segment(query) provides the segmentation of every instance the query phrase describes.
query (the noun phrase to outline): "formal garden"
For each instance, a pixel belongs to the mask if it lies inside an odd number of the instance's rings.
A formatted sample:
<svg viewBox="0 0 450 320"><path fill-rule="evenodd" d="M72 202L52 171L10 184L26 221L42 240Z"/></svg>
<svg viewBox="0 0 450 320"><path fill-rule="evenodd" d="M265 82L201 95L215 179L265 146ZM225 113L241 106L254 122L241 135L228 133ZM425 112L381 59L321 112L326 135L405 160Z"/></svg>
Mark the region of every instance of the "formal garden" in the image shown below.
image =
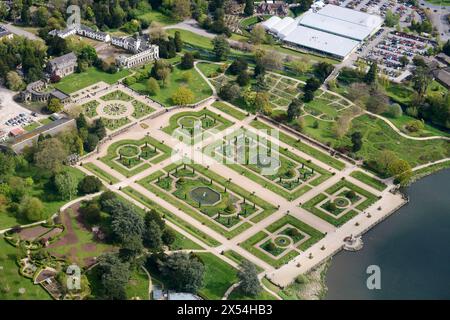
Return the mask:
<svg viewBox="0 0 450 320"><path fill-rule="evenodd" d="M264 261L277 268L283 265L310 247L325 236L324 234L291 215L286 215L252 236L242 243L241 246L254 255Z"/></svg>
<svg viewBox="0 0 450 320"><path fill-rule="evenodd" d="M174 115L169 119L169 125L162 129L166 134L182 137L184 142L186 138L188 144L193 144L208 137L208 131L212 131L216 132L221 131L231 126L232 122L205 108L202 110L197 112L191 111L181 112Z"/></svg>
<svg viewBox="0 0 450 320"><path fill-rule="evenodd" d="M307 160L260 137L256 132L239 130L227 136L222 141L217 141L204 148L205 153L223 163L234 170L256 182L262 186L290 200L294 200L306 192L330 178L332 174L327 170Z"/></svg>
<svg viewBox="0 0 450 320"><path fill-rule="evenodd" d="M205 225L230 239L274 212L276 208L245 190L206 168L199 165L183 164L174 164L154 173L138 182L142 186Z"/></svg>
<svg viewBox="0 0 450 320"><path fill-rule="evenodd" d="M313 214L337 227L343 224L368 208L377 201L379 197L360 187L346 180L342 180L329 188L324 192L317 195L302 205L302 207Z"/></svg>
<svg viewBox="0 0 450 320"><path fill-rule="evenodd" d="M139 140L131 140L129 139L117 141L109 146L107 155L101 158L100 160L114 170L126 177L130 177L166 159L171 156L171 149L166 145L149 136L146 136Z"/></svg>
<svg viewBox="0 0 450 320"><path fill-rule="evenodd" d="M95 99L88 101L81 106L84 113L89 119L93 120L101 118L109 131L114 131L130 123L134 120L139 120L149 115L155 111L155 108L151 106L149 102L144 102L134 94L128 94L121 90L115 90Z"/></svg>

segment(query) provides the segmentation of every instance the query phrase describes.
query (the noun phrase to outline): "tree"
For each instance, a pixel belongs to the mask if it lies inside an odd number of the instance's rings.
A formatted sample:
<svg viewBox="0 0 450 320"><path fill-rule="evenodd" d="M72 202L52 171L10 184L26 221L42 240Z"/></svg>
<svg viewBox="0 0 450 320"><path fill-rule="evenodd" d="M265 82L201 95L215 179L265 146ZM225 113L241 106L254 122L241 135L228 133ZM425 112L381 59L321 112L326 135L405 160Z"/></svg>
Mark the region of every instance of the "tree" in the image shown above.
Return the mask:
<svg viewBox="0 0 450 320"><path fill-rule="evenodd" d="M84 220L89 224L93 225L99 223L101 219L101 211L99 206L95 201L91 201L86 204L80 207L80 209L79 209L83 219Z"/></svg>
<svg viewBox="0 0 450 320"><path fill-rule="evenodd" d="M304 59L295 59L290 63L290 67L298 74L303 74L307 72L310 67L308 63L309 62Z"/></svg>
<svg viewBox="0 0 450 320"><path fill-rule="evenodd" d="M147 89L150 95L157 95L160 91L160 87L157 80L155 78L151 77L150 77L147 82Z"/></svg>
<svg viewBox="0 0 450 320"><path fill-rule="evenodd" d="M101 294L102 298L107 299L111 299L124 300L127 298L126 291L126 286L128 283L130 276L130 267L129 263L122 262L117 255L113 254L106 254L99 257L98 262L98 273L101 277L100 281L102 289Z"/></svg>
<svg viewBox="0 0 450 320"><path fill-rule="evenodd" d="M320 87L321 83L319 79L315 77L311 77L309 78L308 78L305 84L303 89L305 92L308 91L315 92Z"/></svg>
<svg viewBox="0 0 450 320"><path fill-rule="evenodd" d="M186 52L183 56L180 65L182 69L192 69L194 66L194 57L192 53L188 52Z"/></svg>
<svg viewBox="0 0 450 320"><path fill-rule="evenodd" d="M384 91L380 90L380 88L374 87L372 87L369 92L369 97L367 98L365 106L368 111L376 114L380 114L385 113L388 107L389 99Z"/></svg>
<svg viewBox="0 0 450 320"><path fill-rule="evenodd" d="M194 255L180 252L176 252L157 261L158 268L163 276L168 280L169 287L176 290L195 293L202 286L205 269L205 267L198 257Z"/></svg>
<svg viewBox="0 0 450 320"><path fill-rule="evenodd" d="M387 115L392 118L398 118L402 116L403 112L402 108L401 107L398 103L394 103L388 107Z"/></svg>
<svg viewBox="0 0 450 320"><path fill-rule="evenodd" d="M181 52L183 47L183 42L181 38L181 33L178 31L176 31L174 35L174 40L175 44L176 52Z"/></svg>
<svg viewBox="0 0 450 320"><path fill-rule="evenodd" d="M43 204L42 203L38 198L34 197L25 196L21 201L19 207L19 211L28 221L33 222L41 220L43 218L44 208Z"/></svg>
<svg viewBox="0 0 450 320"><path fill-rule="evenodd" d="M362 148L363 143L362 139L362 135L361 132L355 132L351 135L352 147L352 151L356 153L357 152Z"/></svg>
<svg viewBox="0 0 450 320"><path fill-rule="evenodd" d="M287 112L288 121L291 121L295 119L300 115L302 104L300 100L299 99L295 99L289 104Z"/></svg>
<svg viewBox="0 0 450 320"><path fill-rule="evenodd" d="M377 64L378 63L374 62L370 65L370 67L364 79L365 83L370 84L368 85L375 83L377 78Z"/></svg>
<svg viewBox="0 0 450 320"><path fill-rule="evenodd" d="M266 111L270 110L270 105L269 96L267 92L258 92L256 95L254 103L255 110L265 113L271 113Z"/></svg>
<svg viewBox="0 0 450 320"><path fill-rule="evenodd" d="M267 38L267 34L266 31L262 25L258 24L259 25L254 26L250 33L251 37L250 35L251 42L257 45L265 42ZM248 0L246 1L250 1L252 0Z"/></svg>
<svg viewBox="0 0 450 320"><path fill-rule="evenodd" d="M102 183L97 177L93 176L85 176L79 183L78 187L79 191L83 194L88 194L95 193L100 191L102 186Z"/></svg>
<svg viewBox="0 0 450 320"><path fill-rule="evenodd" d="M238 75L239 74L243 71L246 71L248 68L248 64L247 62L244 58L240 57L239 57L231 63L227 70L230 73L234 75Z"/></svg>
<svg viewBox="0 0 450 320"><path fill-rule="evenodd" d="M78 182L74 175L69 172L63 172L61 173L56 175L55 178L55 185L58 192L64 200L72 200L73 197L77 195L78 189L77 190L78 184Z"/></svg>
<svg viewBox="0 0 450 320"><path fill-rule="evenodd" d="M0 183L4 182L7 178L15 173L16 164L14 156L6 154L7 153L0 152Z"/></svg>
<svg viewBox="0 0 450 320"><path fill-rule="evenodd" d="M172 3L172 7L171 12L173 17L178 20L183 20L191 16L191 4L190 0L173 0Z"/></svg>
<svg viewBox="0 0 450 320"><path fill-rule="evenodd" d="M163 243L168 246L169 246L175 242L176 238L176 232L171 229L165 228L167 229L164 229L162 237Z"/></svg>
<svg viewBox="0 0 450 320"><path fill-rule="evenodd" d="M224 36L220 35L215 37L212 41L213 46L213 50L216 60L220 61L225 60L226 60L230 52L230 46L227 40Z"/></svg>
<svg viewBox="0 0 450 320"><path fill-rule="evenodd" d="M153 21L150 26L149 31L150 38L154 41L163 40L168 40L168 36L165 30L159 22Z"/></svg>
<svg viewBox="0 0 450 320"><path fill-rule="evenodd" d="M132 237L136 236L142 238L144 231L144 222L142 216L136 213L134 209L128 206L123 206L119 205L114 208L113 215L111 225L111 231L112 229L114 239L120 243L124 243Z"/></svg>
<svg viewBox="0 0 450 320"><path fill-rule="evenodd" d="M407 65L408 65L409 61L408 57L406 55L402 55L399 59L399 61L401 64L403 68Z"/></svg>
<svg viewBox="0 0 450 320"><path fill-rule="evenodd" d="M193 102L194 100L194 95L192 91L188 88L183 86L180 86L174 93L171 98L173 103L176 105L184 106L189 104Z"/></svg>
<svg viewBox="0 0 450 320"><path fill-rule="evenodd" d="M412 171L411 167L408 162L402 159L397 159L389 164L388 167L388 171L390 175L394 177L395 181L403 186L404 186L408 184L412 176Z"/></svg>
<svg viewBox="0 0 450 320"><path fill-rule="evenodd" d="M6 78L6 83L8 88L13 91L19 91L25 88L25 83L22 78L23 77L20 77L18 73L14 71L11 71L7 73Z"/></svg>
<svg viewBox="0 0 450 320"><path fill-rule="evenodd" d="M63 106L60 100L56 98L53 98L49 100L47 108L50 112L55 113L57 113L63 110Z"/></svg>
<svg viewBox="0 0 450 320"><path fill-rule="evenodd" d="M84 113L80 113L76 120L77 129L86 128L88 128L88 124L86 119Z"/></svg>
<svg viewBox="0 0 450 320"><path fill-rule="evenodd" d="M425 95L427 91L429 85L432 81L432 76L430 70L426 67L420 67L420 66L415 68L415 71L411 80L413 84L413 88L417 91L419 98L423 98Z"/></svg>
<svg viewBox="0 0 450 320"><path fill-rule="evenodd" d="M220 87L218 94L221 99L228 101L232 101L240 97L240 89L238 85L230 83L228 83Z"/></svg>
<svg viewBox="0 0 450 320"><path fill-rule="evenodd" d="M253 0L245 0L244 14L247 16L252 16L254 12L254 4Z"/></svg>
<svg viewBox="0 0 450 320"><path fill-rule="evenodd" d="M85 150L88 152L90 152L94 151L97 146L99 142L99 139L97 135L92 133L89 133L87 136L86 140L85 140L83 145Z"/></svg>
<svg viewBox="0 0 450 320"><path fill-rule="evenodd" d="M276 51L270 51L260 50L255 53L255 57L257 64L263 65L265 69L272 70L279 70L282 68L283 64L283 56L279 53Z"/></svg>
<svg viewBox="0 0 450 320"><path fill-rule="evenodd" d="M238 275L240 282L239 287L244 294L252 296L257 296L262 290L258 277L258 273L255 265L247 260L244 260L241 264L239 270Z"/></svg>
<svg viewBox="0 0 450 320"><path fill-rule="evenodd" d="M147 247L153 250L160 250L163 244L162 238L163 234L163 232L160 226L153 220L146 222L143 236L144 244Z"/></svg>
<svg viewBox="0 0 450 320"><path fill-rule="evenodd" d="M46 26L50 17L50 15L47 8L43 6L41 6L35 11L34 16L34 24L41 28Z"/></svg>
<svg viewBox="0 0 450 320"><path fill-rule="evenodd" d="M386 172L389 165L393 162L397 160L397 158L396 154L389 150L384 150L380 152L379 152L375 159L375 161L380 172L384 173Z"/></svg>
<svg viewBox="0 0 450 320"><path fill-rule="evenodd" d="M320 81L321 83L325 81L326 78L330 75L334 68L335 67L331 64L326 62L320 62L316 64L315 64L313 68L313 71L315 75Z"/></svg>
<svg viewBox="0 0 450 320"><path fill-rule="evenodd" d="M241 71L236 80L239 85L239 86L243 87L248 85L250 82L250 76L248 72L246 71Z"/></svg>
<svg viewBox="0 0 450 320"><path fill-rule="evenodd" d="M37 151L34 155L34 161L37 167L56 173L60 171L62 167L63 163L67 158L68 153L65 147L58 139L54 138L50 138L40 142L38 145Z"/></svg>
<svg viewBox="0 0 450 320"><path fill-rule="evenodd" d="M386 10L385 17L385 22L386 26L390 27L394 27L395 26L399 23L400 17L398 14L394 14L391 10Z"/></svg>

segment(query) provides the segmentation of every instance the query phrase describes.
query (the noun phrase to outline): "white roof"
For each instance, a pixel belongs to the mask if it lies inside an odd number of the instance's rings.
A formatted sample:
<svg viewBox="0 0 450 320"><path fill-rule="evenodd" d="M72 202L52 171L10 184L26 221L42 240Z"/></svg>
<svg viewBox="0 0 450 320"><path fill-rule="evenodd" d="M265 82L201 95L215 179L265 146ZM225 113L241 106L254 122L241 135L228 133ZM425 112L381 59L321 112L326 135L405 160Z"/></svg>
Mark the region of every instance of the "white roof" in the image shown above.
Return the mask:
<svg viewBox="0 0 450 320"><path fill-rule="evenodd" d="M271 26L270 29L273 33L277 33L281 31L283 29L290 24L294 22L294 19L290 17L285 17L276 23Z"/></svg>
<svg viewBox="0 0 450 320"><path fill-rule="evenodd" d="M298 26L284 38L284 41L299 45L304 47L309 48L344 58L354 50L359 44L359 42L354 40L342 37L302 26Z"/></svg>
<svg viewBox="0 0 450 320"><path fill-rule="evenodd" d="M365 13L360 11L350 9L334 5L329 4L324 7L318 12L319 14L347 21L352 23L371 28L378 28L383 22L383 18L377 15Z"/></svg>
<svg viewBox="0 0 450 320"><path fill-rule="evenodd" d="M290 33L298 26L298 23L299 19L295 19L289 24L278 32L277 35L280 39L283 39Z"/></svg>
<svg viewBox="0 0 450 320"><path fill-rule="evenodd" d="M380 27L383 22L381 17L333 5L327 5L317 12L307 12L301 16L300 24L312 28L332 33L353 39L361 41L363 40Z"/></svg>
<svg viewBox="0 0 450 320"><path fill-rule="evenodd" d="M270 29L272 26L282 20L277 16L272 16L272 17L265 21L260 24L266 29Z"/></svg>

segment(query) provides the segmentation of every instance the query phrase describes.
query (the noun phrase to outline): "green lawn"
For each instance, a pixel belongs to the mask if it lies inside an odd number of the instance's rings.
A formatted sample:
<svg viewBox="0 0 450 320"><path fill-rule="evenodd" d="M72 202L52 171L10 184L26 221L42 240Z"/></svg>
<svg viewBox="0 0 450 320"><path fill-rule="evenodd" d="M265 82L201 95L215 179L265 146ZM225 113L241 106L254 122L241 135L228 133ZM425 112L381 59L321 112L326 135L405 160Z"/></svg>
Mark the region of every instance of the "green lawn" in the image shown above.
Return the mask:
<svg viewBox="0 0 450 320"><path fill-rule="evenodd" d="M86 71L82 73L75 73L63 78L60 82L54 85L57 89L67 94L70 94L99 82L103 81L109 84L115 83L120 79L128 76L130 73L128 70L124 69L114 74L107 73L99 70L93 67L91 67Z"/></svg>
<svg viewBox="0 0 450 320"><path fill-rule="evenodd" d="M350 175L354 178L376 189L377 190L382 191L388 186L382 182L378 179L368 175L361 171L353 171Z"/></svg>
<svg viewBox="0 0 450 320"><path fill-rule="evenodd" d="M149 300L149 280L147 275L144 270L140 269L133 270L125 290L126 290L127 299L142 300Z"/></svg>
<svg viewBox="0 0 450 320"><path fill-rule="evenodd" d="M241 255L235 251L233 250L226 250L228 251L224 251L223 255L227 257L235 262L239 264L243 263L245 261L249 261ZM265 271L262 268L256 265L255 266L258 273Z"/></svg>
<svg viewBox="0 0 450 320"><path fill-rule="evenodd" d="M170 249L173 250L187 250L185 249L199 250L204 249L203 247L199 245L195 242L178 232L172 229L175 233L176 237L175 236L175 241L170 245Z"/></svg>
<svg viewBox="0 0 450 320"><path fill-rule="evenodd" d="M198 102L212 95L212 90L195 69L185 70L181 69L178 65L174 67L165 86L160 83L160 90L158 94L149 96L154 100L165 106L173 106L172 96L180 86L185 86L193 92L194 96L194 100L192 103ZM130 86L130 87L139 93L149 95L146 83L147 83L147 79L145 79ZM186 74L190 74L190 81L186 82L184 78Z"/></svg>
<svg viewBox="0 0 450 320"><path fill-rule="evenodd" d="M207 77L210 78L215 77L222 73L219 64L213 63L212 63L201 62L197 64L198 69Z"/></svg>
<svg viewBox="0 0 450 320"><path fill-rule="evenodd" d="M217 101L213 103L212 106L225 113L239 120L244 120L247 116L247 114L243 112L239 109L228 104L224 102L218 101Z"/></svg>
<svg viewBox="0 0 450 320"><path fill-rule="evenodd" d="M1 236L0 238L0 300L50 300L51 298L47 292L39 285L34 285L31 279L27 279L19 274L19 268L16 262L18 252L16 248L7 243ZM19 289L24 289L25 291L23 294L19 293Z"/></svg>
<svg viewBox="0 0 450 320"><path fill-rule="evenodd" d="M151 10L151 11L145 13L138 16L138 20L143 20L149 23L153 22L157 22L163 25L168 25L177 23L178 21L160 12L155 10Z"/></svg>
<svg viewBox="0 0 450 320"><path fill-rule="evenodd" d="M197 34L186 30L178 29L170 29L166 32L173 37L174 33L179 30L181 38L184 42L196 47L207 50L212 50L213 46L211 42L211 39Z"/></svg>
<svg viewBox="0 0 450 320"><path fill-rule="evenodd" d="M267 291L263 289L262 290L258 295L253 297L247 295L242 292L239 287L235 289L234 289L230 295L229 295L227 300L278 300L272 294Z"/></svg>
<svg viewBox="0 0 450 320"><path fill-rule="evenodd" d="M210 253L197 253L203 262L205 266L204 283L202 287L198 292L199 295L204 298L210 300L220 300L223 296L229 287L238 281L236 269L219 258Z"/></svg>
<svg viewBox="0 0 450 320"><path fill-rule="evenodd" d="M119 182L119 179L116 178L110 174L106 172L94 164L92 163L85 163L87 164L83 164L83 167L88 170L101 179L108 183L114 184Z"/></svg>
<svg viewBox="0 0 450 320"><path fill-rule="evenodd" d="M400 117L396 118L386 117L389 121L393 123L398 129L407 134L414 137L418 137L439 136L445 136L450 137L450 133L439 129L426 123L424 129L417 132L410 132L404 128L409 122L418 120L405 114Z"/></svg>

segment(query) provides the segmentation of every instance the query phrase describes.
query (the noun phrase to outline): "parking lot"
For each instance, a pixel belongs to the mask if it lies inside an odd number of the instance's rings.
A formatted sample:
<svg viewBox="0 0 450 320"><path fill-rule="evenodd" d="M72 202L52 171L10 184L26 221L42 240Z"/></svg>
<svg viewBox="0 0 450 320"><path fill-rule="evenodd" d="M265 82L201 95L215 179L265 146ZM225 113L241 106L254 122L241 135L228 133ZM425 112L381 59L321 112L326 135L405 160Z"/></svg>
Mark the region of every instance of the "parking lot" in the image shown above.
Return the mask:
<svg viewBox="0 0 450 320"><path fill-rule="evenodd" d="M15 93L3 87L0 87L0 130L8 132L15 128L22 127L22 128L35 121L36 121L43 116L36 114L36 117L31 115L31 111L23 107L12 99Z"/></svg>

